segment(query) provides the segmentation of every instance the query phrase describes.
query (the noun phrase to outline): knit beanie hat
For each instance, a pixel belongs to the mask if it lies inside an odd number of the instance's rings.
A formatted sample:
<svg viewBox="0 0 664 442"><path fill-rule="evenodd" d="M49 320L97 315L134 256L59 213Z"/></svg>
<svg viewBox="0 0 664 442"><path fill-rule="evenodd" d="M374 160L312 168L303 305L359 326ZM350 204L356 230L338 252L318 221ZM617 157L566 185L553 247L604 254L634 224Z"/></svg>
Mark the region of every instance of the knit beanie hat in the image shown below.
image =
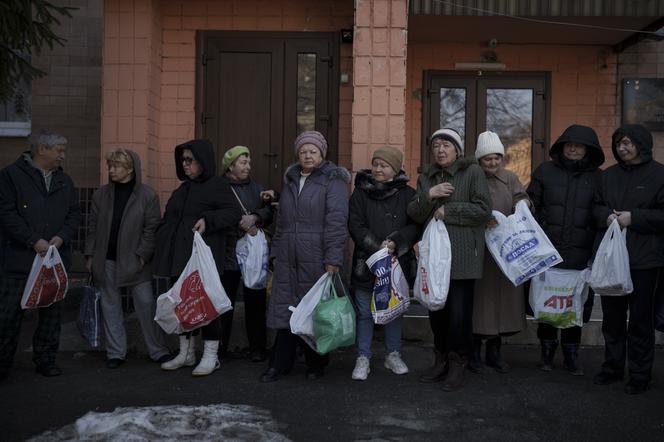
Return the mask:
<svg viewBox="0 0 664 442"><path fill-rule="evenodd" d="M225 173L235 160L243 154L250 155L250 152L248 147L240 145L237 145L227 151L224 155L222 159L222 173Z"/></svg>
<svg viewBox="0 0 664 442"><path fill-rule="evenodd" d="M373 164L373 159L380 159L388 163L397 174L402 170L403 154L399 149L389 146L385 146L375 150L371 160Z"/></svg>
<svg viewBox="0 0 664 442"><path fill-rule="evenodd" d="M325 138L320 132L316 131L305 131L299 135L295 140L294 144L294 148L295 156L298 156L299 149L305 144L311 144L317 147L321 152L323 158L325 158L327 152L328 146L327 142Z"/></svg>
<svg viewBox="0 0 664 442"><path fill-rule="evenodd" d="M492 154L498 154L504 157L505 150L503 145L497 134L491 131L485 131L478 136L477 145L475 153L475 156L478 160L485 156Z"/></svg>
<svg viewBox="0 0 664 442"><path fill-rule="evenodd" d="M431 137L432 143L434 139L439 138L449 141L453 143L457 151L457 156L462 157L464 154L464 146L461 140L459 133L453 129L449 128L445 128L437 130L433 133Z"/></svg>

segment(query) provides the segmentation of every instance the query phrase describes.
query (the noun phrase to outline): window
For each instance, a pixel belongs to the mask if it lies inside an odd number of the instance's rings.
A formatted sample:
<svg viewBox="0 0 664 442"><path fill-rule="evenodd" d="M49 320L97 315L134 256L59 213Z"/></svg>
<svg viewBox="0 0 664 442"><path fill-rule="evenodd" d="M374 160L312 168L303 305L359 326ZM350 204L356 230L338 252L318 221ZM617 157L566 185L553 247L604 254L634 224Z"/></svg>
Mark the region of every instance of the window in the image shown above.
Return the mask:
<svg viewBox="0 0 664 442"><path fill-rule="evenodd" d="M19 85L14 95L5 101L0 103L0 136L9 137L21 137L28 136L31 132L31 103L32 99L31 94L31 85L29 81L22 81Z"/></svg>

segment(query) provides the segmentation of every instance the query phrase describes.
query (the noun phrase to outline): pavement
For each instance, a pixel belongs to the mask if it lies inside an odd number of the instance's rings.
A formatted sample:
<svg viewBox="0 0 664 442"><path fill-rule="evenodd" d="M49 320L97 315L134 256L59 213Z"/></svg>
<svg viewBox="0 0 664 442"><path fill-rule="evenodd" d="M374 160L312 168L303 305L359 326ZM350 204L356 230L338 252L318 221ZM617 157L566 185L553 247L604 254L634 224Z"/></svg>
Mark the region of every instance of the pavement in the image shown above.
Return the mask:
<svg viewBox="0 0 664 442"><path fill-rule="evenodd" d="M560 368L563 355L557 354L557 369L547 374L535 368L539 355L537 346L505 345L502 353L514 369L505 375L491 371L478 375L467 372L467 384L460 392L444 393L440 384L418 383L418 374L432 363L431 343L426 340L404 341L403 357L412 372L398 377L383 367L380 335L375 341L371 375L366 382L351 381L355 355L352 347L335 351L324 377L314 381L305 379L305 366L300 360L292 373L278 382L263 385L257 379L267 365L238 358L224 361L220 370L207 377L193 378L190 367L164 373L140 351L131 354L126 364L115 370L106 369L104 352L75 350L66 342L57 359L64 375L54 378L45 378L35 373L30 351L30 338L36 322L34 315L28 315L24 323L19 351L9 378L0 385L0 441L19 441L71 424L89 411L110 412L119 407L139 407L157 405L198 405L225 404L254 406L270 415L282 435L294 441L418 441L441 440L470 441L511 441L664 440L664 349L657 348L652 390L637 396L625 395L622 383L602 387L593 385L592 376L600 366L604 349L600 347L583 347L580 356L587 375L576 378ZM69 321L64 330L72 329ZM189 440L199 440L193 434Z"/></svg>

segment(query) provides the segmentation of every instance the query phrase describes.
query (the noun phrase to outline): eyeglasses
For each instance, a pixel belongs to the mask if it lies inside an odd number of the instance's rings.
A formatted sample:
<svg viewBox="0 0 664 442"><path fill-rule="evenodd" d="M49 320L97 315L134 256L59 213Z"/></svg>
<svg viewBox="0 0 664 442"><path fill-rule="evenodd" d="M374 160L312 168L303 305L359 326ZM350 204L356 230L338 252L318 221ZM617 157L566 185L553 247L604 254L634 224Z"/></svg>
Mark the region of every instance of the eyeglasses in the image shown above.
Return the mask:
<svg viewBox="0 0 664 442"><path fill-rule="evenodd" d="M183 156L181 159L182 162L188 165L191 165L195 159L193 157Z"/></svg>
<svg viewBox="0 0 664 442"><path fill-rule="evenodd" d="M616 147L621 147L630 148L633 146L633 142L631 140L627 139L622 139L616 143Z"/></svg>

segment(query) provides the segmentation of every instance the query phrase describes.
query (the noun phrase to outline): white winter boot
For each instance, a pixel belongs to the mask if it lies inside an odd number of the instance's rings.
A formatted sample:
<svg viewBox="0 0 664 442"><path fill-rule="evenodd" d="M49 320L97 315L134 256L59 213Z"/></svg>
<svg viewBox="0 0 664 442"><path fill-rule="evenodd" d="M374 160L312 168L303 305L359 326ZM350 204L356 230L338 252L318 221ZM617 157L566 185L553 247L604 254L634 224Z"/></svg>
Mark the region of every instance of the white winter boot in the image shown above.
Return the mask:
<svg viewBox="0 0 664 442"><path fill-rule="evenodd" d="M220 368L220 363L218 359L218 355L219 341L204 340L204 352L199 364L192 372L192 376L203 376L211 374L214 371Z"/></svg>
<svg viewBox="0 0 664 442"><path fill-rule="evenodd" d="M194 337L180 336L179 339L180 343L179 352L177 356L171 360L161 364L161 369L164 370L171 371L176 370L184 366L191 366L195 365L195 346Z"/></svg>

